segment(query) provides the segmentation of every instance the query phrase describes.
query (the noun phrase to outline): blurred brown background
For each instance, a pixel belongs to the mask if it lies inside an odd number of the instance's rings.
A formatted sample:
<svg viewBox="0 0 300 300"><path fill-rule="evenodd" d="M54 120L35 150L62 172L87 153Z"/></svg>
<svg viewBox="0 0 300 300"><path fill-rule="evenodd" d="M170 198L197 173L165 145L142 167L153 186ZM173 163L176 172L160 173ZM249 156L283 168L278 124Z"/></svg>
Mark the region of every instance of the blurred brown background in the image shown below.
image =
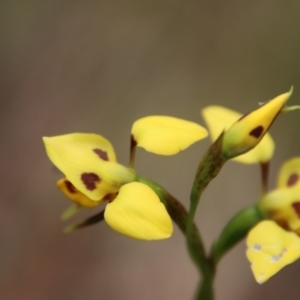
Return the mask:
<svg viewBox="0 0 300 300"><path fill-rule="evenodd" d="M250 1L233 0L223 1L183 1L175 0L145 1L97 1L17 0L0 2L0 41L1 45L0 92L1 191L0 206L0 298L6 300L82 300L156 299L191 300L198 281L197 272L188 257L183 237L177 229L170 240L158 242L141 242L129 239L114 232L104 223L69 235L62 235L63 224L59 219L61 213L70 204L55 188L55 182L60 176L47 159L41 140L42 135L54 135L72 132L93 132L102 134L114 144L120 163L128 164L130 126L135 119L152 114L169 115L189 119L204 125L199 115L200 108L210 104L221 104L245 113L256 106L258 101L265 101L295 86L295 92L289 104L299 104L300 76L300 2L296 0ZM259 198L259 171L257 166L246 166L231 162L227 164L218 178L211 184L203 197L197 217L207 245L211 244L227 221L236 211ZM245 256L245 244L241 243L222 260L216 280L217 299L299 299L300 261L286 268L262 287L255 283ZM159 157L139 150L136 165L138 172L159 182L187 205L190 187L199 160L209 145L209 138L175 157ZM299 112L281 116L270 130L277 143L271 177L271 186L275 184L277 169L285 159L300 154Z"/></svg>

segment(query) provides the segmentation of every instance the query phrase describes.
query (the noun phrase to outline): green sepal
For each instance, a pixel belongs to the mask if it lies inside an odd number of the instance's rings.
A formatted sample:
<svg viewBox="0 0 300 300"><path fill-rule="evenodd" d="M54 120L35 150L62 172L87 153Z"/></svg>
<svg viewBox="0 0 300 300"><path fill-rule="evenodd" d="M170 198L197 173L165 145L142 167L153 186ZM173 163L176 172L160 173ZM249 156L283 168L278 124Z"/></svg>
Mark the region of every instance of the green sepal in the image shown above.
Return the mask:
<svg viewBox="0 0 300 300"><path fill-rule="evenodd" d="M98 213L90 217L89 218L74 224L69 226L64 229L64 233L71 233L75 231L76 230L90 226L98 223L104 220L104 210L103 210Z"/></svg>
<svg viewBox="0 0 300 300"><path fill-rule="evenodd" d="M70 219L72 217L82 209L83 208L79 205L75 203L73 204L69 207L67 209L61 216L61 220L64 221Z"/></svg>
<svg viewBox="0 0 300 300"><path fill-rule="evenodd" d="M254 205L245 208L238 212L227 224L221 233L218 239L212 247L211 256L212 260L215 266L221 258L233 247L245 237L250 229L252 228L258 223L264 219L264 217L262 213L257 206L258 205Z"/></svg>

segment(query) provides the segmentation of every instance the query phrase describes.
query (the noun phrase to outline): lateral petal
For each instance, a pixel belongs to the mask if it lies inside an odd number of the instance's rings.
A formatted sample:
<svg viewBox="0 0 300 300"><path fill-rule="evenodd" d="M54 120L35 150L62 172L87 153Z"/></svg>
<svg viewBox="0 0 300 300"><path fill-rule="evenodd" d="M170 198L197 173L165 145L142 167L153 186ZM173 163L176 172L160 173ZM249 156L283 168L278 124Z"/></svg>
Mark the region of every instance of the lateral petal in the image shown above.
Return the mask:
<svg viewBox="0 0 300 300"><path fill-rule="evenodd" d="M110 203L106 207L104 216L106 221L111 228L120 233L133 238L143 240L154 240L165 239L171 236L173 229L172 222L163 204L153 190L146 185L138 182L132 182L121 187L118 196Z"/></svg>
<svg viewBox="0 0 300 300"><path fill-rule="evenodd" d="M195 123L181 119L167 116L148 116L135 121L132 128L132 135L138 146L143 148L149 152L162 155L173 155L185 149L194 143L206 137L207 135L207 130L203 127Z"/></svg>

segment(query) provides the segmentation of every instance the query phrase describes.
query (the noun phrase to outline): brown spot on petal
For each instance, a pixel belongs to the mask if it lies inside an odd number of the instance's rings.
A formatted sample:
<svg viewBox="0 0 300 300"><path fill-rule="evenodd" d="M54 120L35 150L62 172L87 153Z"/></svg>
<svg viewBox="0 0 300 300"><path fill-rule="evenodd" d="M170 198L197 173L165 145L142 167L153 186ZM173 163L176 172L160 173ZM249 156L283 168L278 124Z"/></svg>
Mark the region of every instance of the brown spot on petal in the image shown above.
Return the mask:
<svg viewBox="0 0 300 300"><path fill-rule="evenodd" d="M100 182L100 178L97 174L93 173L84 173L81 175L81 179L84 184L88 190L92 191L92 190L96 189L96 183Z"/></svg>
<svg viewBox="0 0 300 300"><path fill-rule="evenodd" d="M287 184L288 187L290 187L296 184L299 179L299 175L297 173L293 173L293 175L292 173L288 179Z"/></svg>
<svg viewBox="0 0 300 300"><path fill-rule="evenodd" d="M252 130L249 134L250 135L256 138L259 138L263 132L264 130L263 126L259 125L261 126L259 126Z"/></svg>
<svg viewBox="0 0 300 300"><path fill-rule="evenodd" d="M300 218L300 203L298 200L296 203L295 201L292 205L292 206L294 209L299 218Z"/></svg>
<svg viewBox="0 0 300 300"><path fill-rule="evenodd" d="M67 189L71 194L76 194L77 192L74 186L70 181L66 180L64 181L66 182L64 182Z"/></svg>
<svg viewBox="0 0 300 300"><path fill-rule="evenodd" d="M100 149L95 148L94 150L93 148L93 152L97 154L99 157L100 158L105 161L108 161L109 160L107 152Z"/></svg>

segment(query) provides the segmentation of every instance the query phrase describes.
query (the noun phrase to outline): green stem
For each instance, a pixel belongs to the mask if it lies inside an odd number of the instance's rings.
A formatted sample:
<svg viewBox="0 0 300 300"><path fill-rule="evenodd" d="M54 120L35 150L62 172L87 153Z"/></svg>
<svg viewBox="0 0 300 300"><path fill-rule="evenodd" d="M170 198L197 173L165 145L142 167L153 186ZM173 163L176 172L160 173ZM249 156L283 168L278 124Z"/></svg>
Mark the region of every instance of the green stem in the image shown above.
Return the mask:
<svg viewBox="0 0 300 300"><path fill-rule="evenodd" d="M224 158L222 150L223 132L218 139L212 144L200 162L193 185L190 198L190 208L187 223L187 228L186 232L187 244L191 258L197 266L203 278L201 287L199 288L196 300L201 300L214 299L213 290L214 268L207 257L204 251L199 252L194 242L193 233L193 228L194 220L197 209L202 193L213 178L217 176L226 161L225 156Z"/></svg>
<svg viewBox="0 0 300 300"><path fill-rule="evenodd" d="M200 283L199 287L197 291L194 299L197 300L210 300L214 299L213 286L214 274L209 274L211 275L206 275Z"/></svg>
<svg viewBox="0 0 300 300"><path fill-rule="evenodd" d="M187 242L188 250L191 258L197 267L200 274L202 274L203 278L207 277L205 276L210 276L211 270L211 268L208 262L208 259L205 252L199 232L198 233L199 238L195 236L194 227L194 221L193 223L195 213L196 211L197 210L193 209L192 214L190 212L187 216L186 226L186 230L185 234ZM201 244L199 244L199 241L201 241ZM198 250L201 249L201 251Z"/></svg>

